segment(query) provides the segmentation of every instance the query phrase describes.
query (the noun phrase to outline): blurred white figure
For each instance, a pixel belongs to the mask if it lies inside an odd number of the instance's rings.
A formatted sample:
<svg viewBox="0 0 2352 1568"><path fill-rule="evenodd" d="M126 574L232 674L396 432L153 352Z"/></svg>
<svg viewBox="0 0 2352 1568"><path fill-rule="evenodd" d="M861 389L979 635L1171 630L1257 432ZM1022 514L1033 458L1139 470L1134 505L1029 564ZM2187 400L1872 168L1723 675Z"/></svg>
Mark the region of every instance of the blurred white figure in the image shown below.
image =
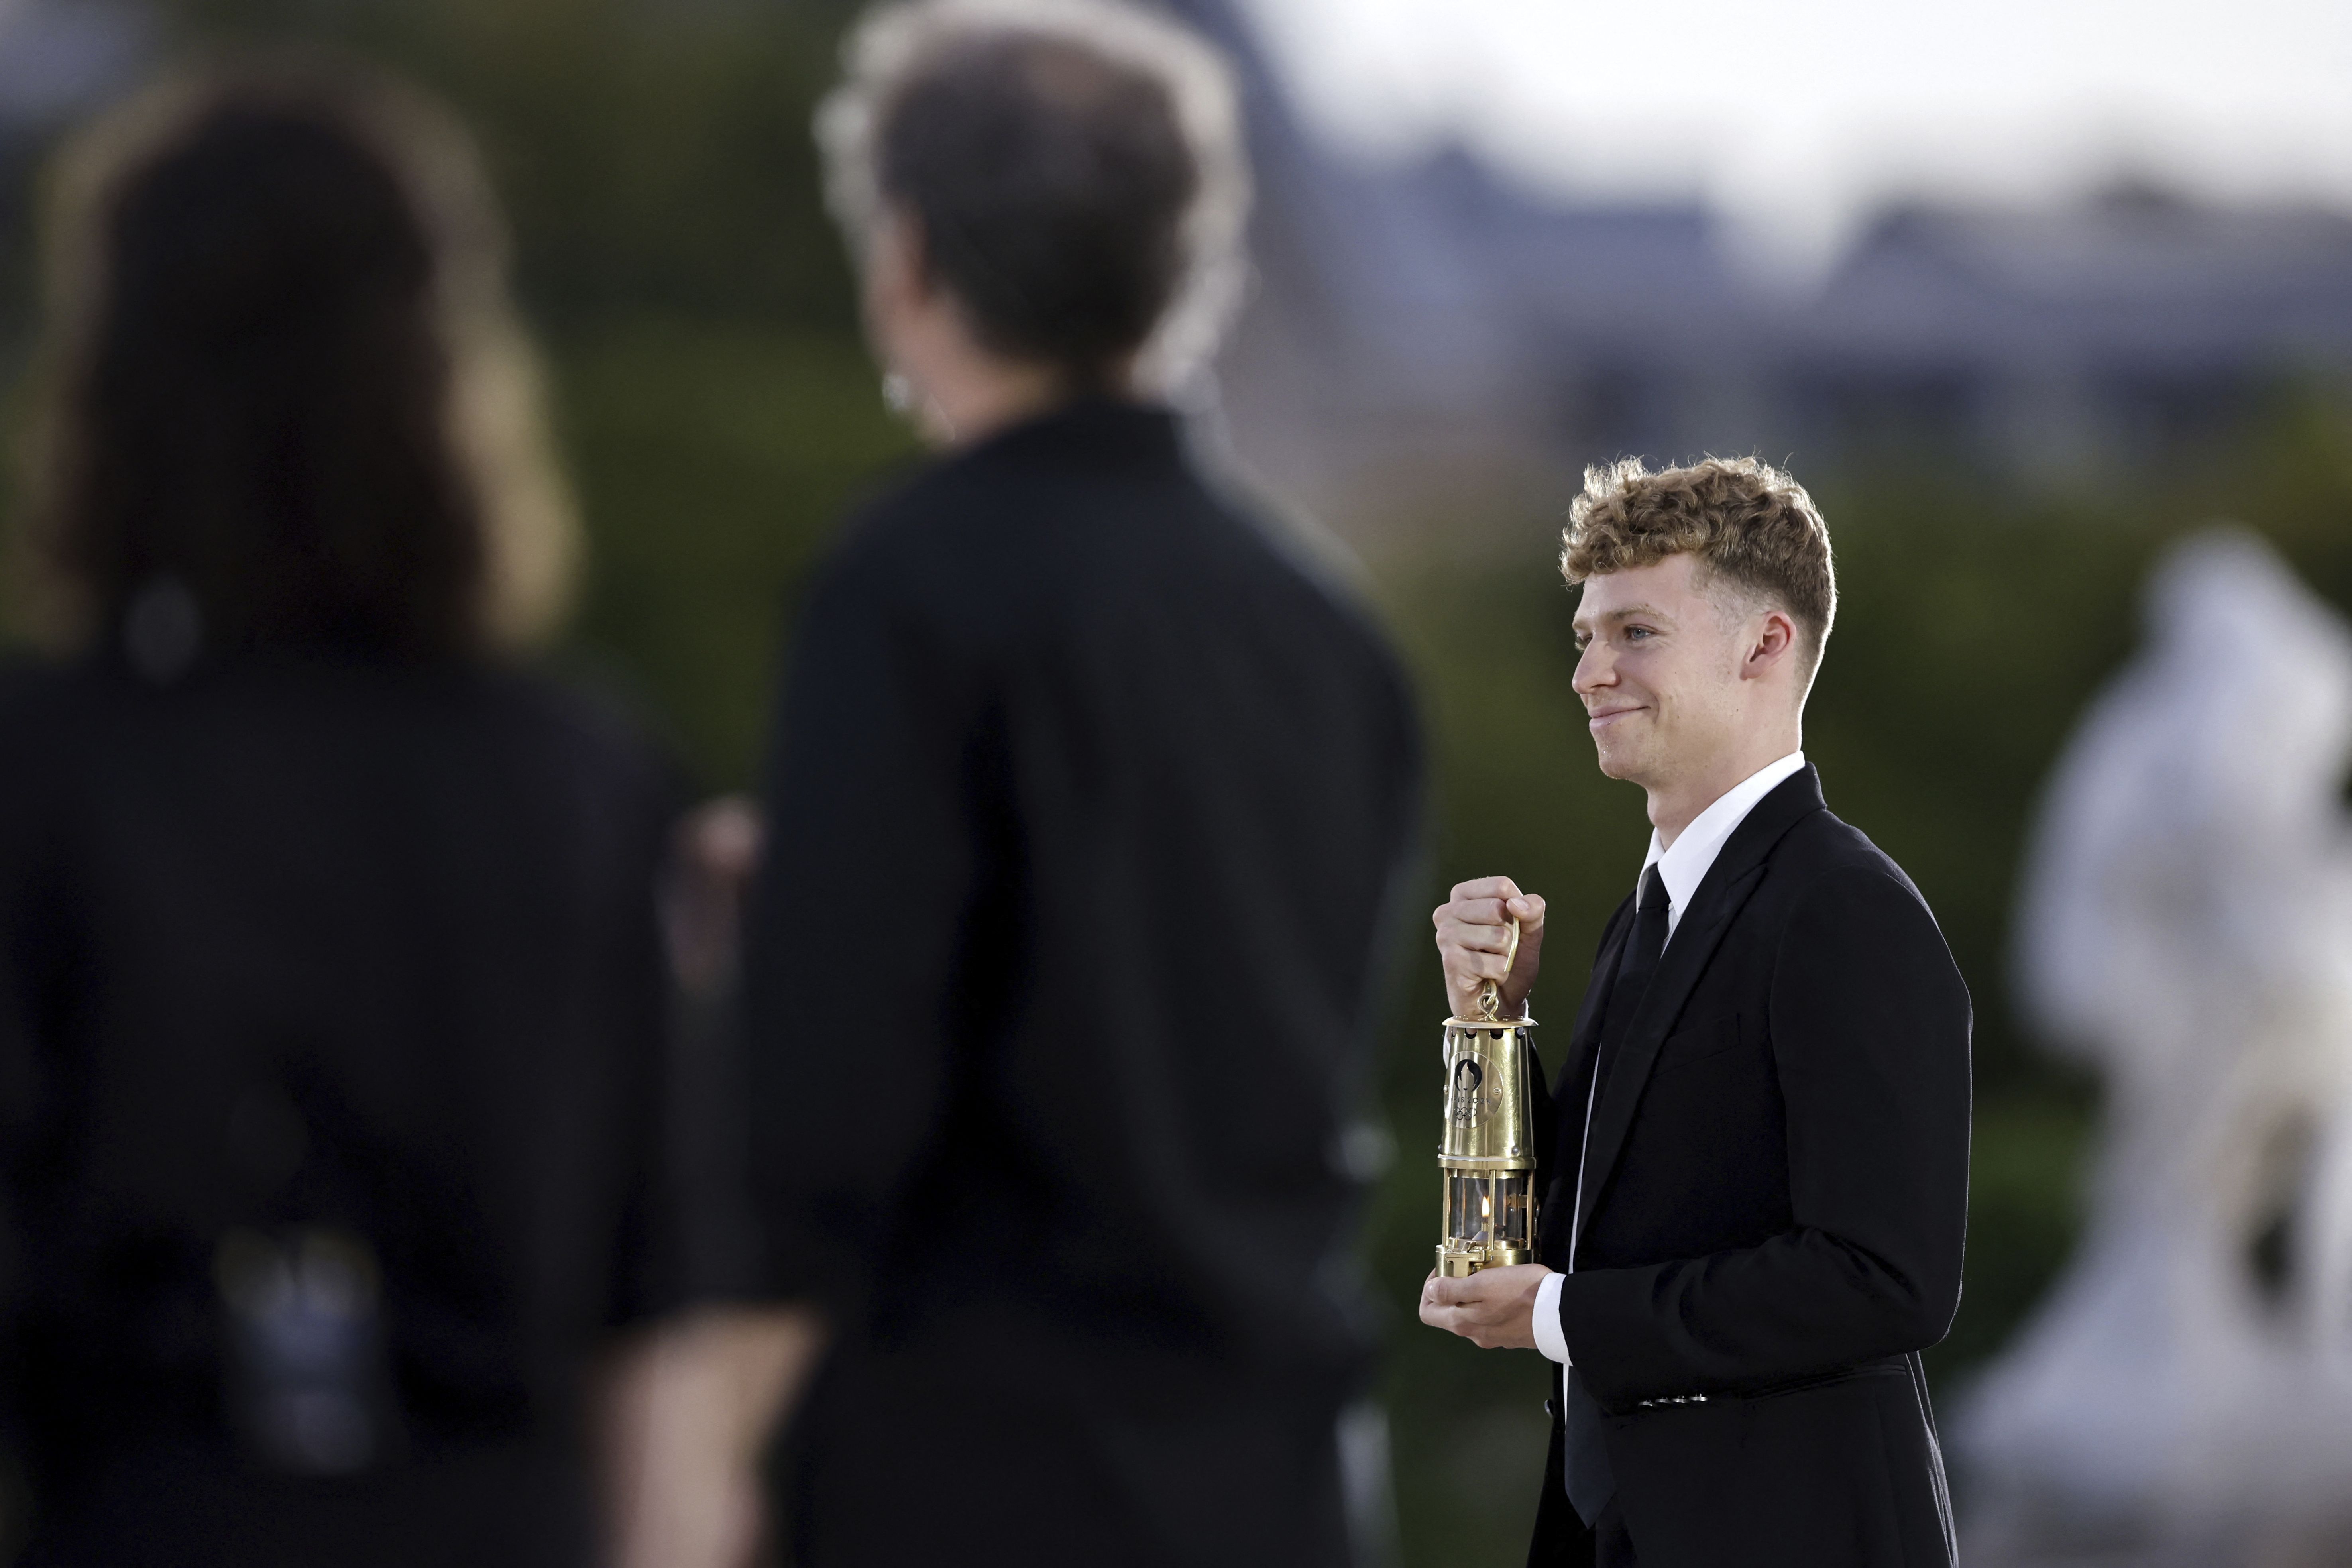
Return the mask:
<svg viewBox="0 0 2352 1568"><path fill-rule="evenodd" d="M2095 702L2054 773L2028 861L2015 958L2021 1001L2043 1037L2105 1072L2107 1123L2082 1247L2042 1313L1973 1393L1955 1432L1974 1476L1975 1562L2062 1562L2095 1544L2141 1563L2278 1563L2352 1521L2352 829L2340 790L2352 753L2352 631L2251 533L2215 528L2179 546L2150 584L2145 650Z"/></svg>

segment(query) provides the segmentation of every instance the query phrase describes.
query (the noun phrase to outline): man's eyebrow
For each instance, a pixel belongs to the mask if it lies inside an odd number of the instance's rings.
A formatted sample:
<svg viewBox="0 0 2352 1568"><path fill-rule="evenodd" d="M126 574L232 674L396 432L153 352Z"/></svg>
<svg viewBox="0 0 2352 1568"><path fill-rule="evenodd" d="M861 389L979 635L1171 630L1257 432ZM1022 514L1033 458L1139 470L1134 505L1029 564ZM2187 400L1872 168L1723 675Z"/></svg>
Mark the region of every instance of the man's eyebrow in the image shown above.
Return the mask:
<svg viewBox="0 0 2352 1568"><path fill-rule="evenodd" d="M1611 610L1600 616L1597 619L1614 624L1639 616L1671 622L1672 617L1655 606L1644 602ZM1580 624L1593 618L1580 608L1572 618L1571 625Z"/></svg>

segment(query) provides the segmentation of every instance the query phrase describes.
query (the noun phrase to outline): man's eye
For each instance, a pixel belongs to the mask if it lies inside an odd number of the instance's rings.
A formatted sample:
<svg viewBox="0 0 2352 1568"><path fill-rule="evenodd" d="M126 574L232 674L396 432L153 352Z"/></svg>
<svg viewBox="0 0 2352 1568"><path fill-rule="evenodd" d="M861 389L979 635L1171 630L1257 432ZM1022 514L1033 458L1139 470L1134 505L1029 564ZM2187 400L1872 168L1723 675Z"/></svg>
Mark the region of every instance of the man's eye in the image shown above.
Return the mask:
<svg viewBox="0 0 2352 1568"><path fill-rule="evenodd" d="M1626 627L1623 634L1628 640L1643 640L1654 635L1652 628L1635 626Z"/></svg>

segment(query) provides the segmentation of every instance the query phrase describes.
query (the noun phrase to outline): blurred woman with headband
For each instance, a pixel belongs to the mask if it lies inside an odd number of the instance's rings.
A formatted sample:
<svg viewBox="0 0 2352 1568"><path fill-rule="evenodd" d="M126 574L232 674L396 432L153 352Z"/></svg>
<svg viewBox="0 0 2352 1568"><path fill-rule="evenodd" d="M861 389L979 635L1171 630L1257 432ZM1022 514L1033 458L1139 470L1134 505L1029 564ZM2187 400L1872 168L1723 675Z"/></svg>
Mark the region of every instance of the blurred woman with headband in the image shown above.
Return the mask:
<svg viewBox="0 0 2352 1568"><path fill-rule="evenodd" d="M427 104L353 68L278 61L184 78L107 118L66 154L48 218L48 326L27 553L40 622L62 658L0 687L0 1173L14 1418L33 1470L33 1563L583 1565L596 1560L590 1365L618 1331L676 1299L659 1145L667 998L655 889L674 818L667 772L611 718L515 668L560 610L573 566L572 521L541 433L530 361L504 300L499 223L463 134Z"/></svg>

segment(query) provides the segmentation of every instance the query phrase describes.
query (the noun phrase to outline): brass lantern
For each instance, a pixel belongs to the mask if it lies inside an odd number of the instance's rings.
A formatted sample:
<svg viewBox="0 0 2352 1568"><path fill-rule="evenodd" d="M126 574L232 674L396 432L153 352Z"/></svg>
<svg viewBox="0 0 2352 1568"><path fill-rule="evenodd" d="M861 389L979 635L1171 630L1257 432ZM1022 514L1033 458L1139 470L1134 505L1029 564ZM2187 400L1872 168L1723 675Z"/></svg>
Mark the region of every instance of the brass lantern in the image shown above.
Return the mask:
<svg viewBox="0 0 2352 1568"><path fill-rule="evenodd" d="M1537 1069L1532 1043L1533 1019L1502 1020L1498 984L1489 981L1480 988L1475 1018L1448 1017L1444 1026L1444 1123L1439 1160L1444 1187L1443 1239L1436 1247L1438 1273L1449 1277L1465 1277L1486 1268L1535 1261L1538 1221L1530 1079ZM1517 921L1512 922L1506 967L1515 958L1520 934Z"/></svg>

